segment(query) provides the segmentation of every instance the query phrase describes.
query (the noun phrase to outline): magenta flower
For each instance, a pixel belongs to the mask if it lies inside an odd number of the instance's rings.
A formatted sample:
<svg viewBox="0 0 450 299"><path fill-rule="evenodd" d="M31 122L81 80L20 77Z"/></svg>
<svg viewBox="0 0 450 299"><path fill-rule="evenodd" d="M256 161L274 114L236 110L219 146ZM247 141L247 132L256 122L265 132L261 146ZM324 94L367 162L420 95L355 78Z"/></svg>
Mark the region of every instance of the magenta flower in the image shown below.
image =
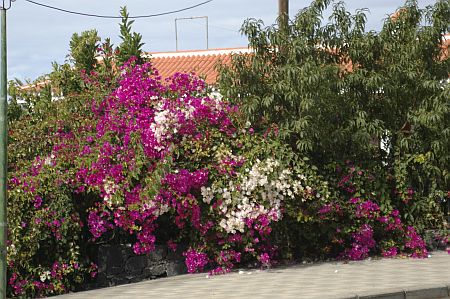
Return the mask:
<svg viewBox="0 0 450 299"><path fill-rule="evenodd" d="M186 257L185 262L186 265L189 273L201 272L204 268L209 262L209 260L208 256L204 253L195 251L196 250L190 249L182 254Z"/></svg>

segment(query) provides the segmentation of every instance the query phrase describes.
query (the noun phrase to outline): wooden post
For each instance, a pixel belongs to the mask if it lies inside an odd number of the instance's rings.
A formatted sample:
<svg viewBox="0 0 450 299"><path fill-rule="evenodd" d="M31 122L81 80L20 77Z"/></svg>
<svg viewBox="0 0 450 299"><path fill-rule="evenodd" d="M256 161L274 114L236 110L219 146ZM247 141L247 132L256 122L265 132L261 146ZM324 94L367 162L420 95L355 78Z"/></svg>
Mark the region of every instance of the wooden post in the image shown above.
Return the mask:
<svg viewBox="0 0 450 299"><path fill-rule="evenodd" d="M278 19L279 29L287 31L289 16L289 0L279 0L279 10Z"/></svg>

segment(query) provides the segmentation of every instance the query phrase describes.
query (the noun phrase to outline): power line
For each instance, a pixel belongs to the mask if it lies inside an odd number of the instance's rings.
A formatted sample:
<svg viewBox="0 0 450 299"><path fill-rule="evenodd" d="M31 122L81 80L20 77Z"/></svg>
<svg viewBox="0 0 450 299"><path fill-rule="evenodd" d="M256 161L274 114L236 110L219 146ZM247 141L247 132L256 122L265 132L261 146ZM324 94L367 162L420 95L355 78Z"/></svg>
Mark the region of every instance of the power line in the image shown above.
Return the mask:
<svg viewBox="0 0 450 299"><path fill-rule="evenodd" d="M117 19L121 19L123 17L117 16L101 15L85 13L73 11L68 10L57 7L56 7L41 3L31 0L24 0L27 2L43 7L55 10L66 13L84 16L90 17L103 18ZM149 18L154 17L172 14L192 9L206 4L213 1L214 0L208 0L192 6L176 10L161 13L144 15L132 16L128 18L130 19Z"/></svg>

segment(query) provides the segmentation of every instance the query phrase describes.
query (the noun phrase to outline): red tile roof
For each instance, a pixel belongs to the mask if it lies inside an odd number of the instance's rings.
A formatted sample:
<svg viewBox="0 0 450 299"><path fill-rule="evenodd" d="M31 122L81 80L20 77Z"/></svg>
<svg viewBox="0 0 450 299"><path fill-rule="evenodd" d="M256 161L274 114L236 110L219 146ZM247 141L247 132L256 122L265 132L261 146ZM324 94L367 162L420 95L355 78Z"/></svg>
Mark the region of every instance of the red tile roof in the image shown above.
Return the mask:
<svg viewBox="0 0 450 299"><path fill-rule="evenodd" d="M443 37L442 50L441 59L444 60L448 58L449 58L450 54L450 34L445 34Z"/></svg>
<svg viewBox="0 0 450 299"><path fill-rule="evenodd" d="M159 72L163 79L172 76L175 72L186 73L193 72L200 76L204 77L207 84L215 84L217 80L218 74L216 66L219 62L230 65L232 54L247 53L251 53L251 49L245 47L240 48L228 48L188 51L166 52L150 52L145 55L152 58L153 65ZM450 34L443 35L442 54L441 59L447 59L450 55ZM48 79L43 82L39 82L35 84L30 84L19 87L23 90L27 90L34 89L38 90L50 82ZM342 63L344 71L352 71L353 67L352 62L343 60Z"/></svg>
<svg viewBox="0 0 450 299"><path fill-rule="evenodd" d="M207 84L215 84L217 80L218 74L216 67L218 63L230 64L232 54L247 53L252 51L248 48L244 47L242 48L231 48L189 51L165 52L161 52L147 53L148 56L152 58L153 65L159 72L163 79L169 77L177 72L184 73L188 73L193 72L198 75L204 77ZM442 59L447 58L450 54L450 35L446 34L443 38L444 40L442 47ZM342 64L343 71L351 72L353 68L351 61L347 61L343 58Z"/></svg>
<svg viewBox="0 0 450 299"><path fill-rule="evenodd" d="M188 51L164 52L148 53L152 60L153 65L159 72L163 79L167 78L177 72L184 73L194 72L196 74L205 78L206 83L211 84L217 83L216 82L218 74L216 67L218 63L230 64L232 54L246 53L250 53L249 48L227 48L225 49L217 49Z"/></svg>

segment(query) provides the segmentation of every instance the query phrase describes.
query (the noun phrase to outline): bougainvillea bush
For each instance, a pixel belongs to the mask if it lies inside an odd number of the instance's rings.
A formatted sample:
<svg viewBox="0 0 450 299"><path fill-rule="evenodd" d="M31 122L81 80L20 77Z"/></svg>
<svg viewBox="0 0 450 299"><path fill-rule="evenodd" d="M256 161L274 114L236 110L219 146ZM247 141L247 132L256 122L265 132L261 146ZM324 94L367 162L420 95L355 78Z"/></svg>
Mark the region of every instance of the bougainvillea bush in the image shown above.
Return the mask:
<svg viewBox="0 0 450 299"><path fill-rule="evenodd" d="M67 292L88 275L95 276L95 265L88 260L85 239L92 243L107 242L132 242L136 255L153 251L156 242L164 242L174 249L180 243L189 245L184 254L189 272L201 270L206 266L213 273L228 272L233 265L243 260L258 260L268 265L275 252L275 246L270 243L271 223L281 220L284 198L307 197L298 174L276 158L283 147L272 137L273 133L270 129L263 135L256 135L248 124L240 123L238 108L222 101L218 95L210 94L203 81L189 74L176 74L166 82L161 82L157 72L150 64L135 66L131 63L124 66L117 88L108 96L86 101L83 108L79 107L73 117L54 118L51 123L57 127L42 134L52 147L27 163L23 162L11 175L9 182L10 213L18 216L12 218L9 231L8 257L10 277L9 283L11 295L46 295ZM95 73L85 77L87 86L95 91L100 87Z"/></svg>
<svg viewBox="0 0 450 299"><path fill-rule="evenodd" d="M332 252L340 258L355 260L360 260L368 257L373 254L388 257L396 256L400 254L415 257L427 257L428 251L425 243L415 228L405 222L400 210L404 211L404 206L395 204L397 197L401 197L395 192L389 191L394 189L391 182L383 177L381 169L377 172L378 178L370 171L354 165L348 161L343 166L335 165L336 179L333 183L339 196L333 198L322 206L318 212L320 221L331 234L331 242L324 248L328 251Z"/></svg>
<svg viewBox="0 0 450 299"><path fill-rule="evenodd" d="M185 254L189 271L193 272L207 265L216 266L212 272L225 272L246 253L267 262L273 250L267 238L270 233L270 224L280 220L283 198L302 193L296 184L295 174L276 159L277 145L269 138L254 135L251 128L238 123L238 108L208 94L204 81L187 74L176 74L163 84L149 64L124 69L119 87L108 98L93 106L97 122L86 135L87 144L81 147L62 150L76 153L78 167L72 185L76 193L97 193L99 200L89 210L87 224L94 239L110 238L116 229L133 235L133 248L136 254L148 253L154 249L159 229L170 230L174 237L166 240L173 249L179 242L188 243L189 249Z"/></svg>
<svg viewBox="0 0 450 299"><path fill-rule="evenodd" d="M279 140L277 127L271 126L257 132L241 115L239 109L206 86L205 82L191 74L177 74L163 81L149 62L138 66L132 60L122 68L116 88L105 96L87 97L70 117L54 118L55 129L44 132L51 147L12 173L9 181L10 217L8 254L10 294L14 296L42 296L66 292L74 289L89 276L95 277L97 267L89 258L89 246L101 243L131 243L135 254L145 254L154 250L156 244L165 244L173 250L182 245L188 272L206 271L213 275L229 272L233 267L256 262L267 267L284 256L282 250L310 251L299 254L317 256L324 253L329 257L362 259L372 254L393 256L401 253L421 257L427 255L423 242L413 227L402 225L398 210L391 206L380 206L380 198L357 192L350 177L330 184L307 159L298 157ZM94 91L103 90L97 74L85 75L86 88ZM295 239L295 247L288 243Z"/></svg>

